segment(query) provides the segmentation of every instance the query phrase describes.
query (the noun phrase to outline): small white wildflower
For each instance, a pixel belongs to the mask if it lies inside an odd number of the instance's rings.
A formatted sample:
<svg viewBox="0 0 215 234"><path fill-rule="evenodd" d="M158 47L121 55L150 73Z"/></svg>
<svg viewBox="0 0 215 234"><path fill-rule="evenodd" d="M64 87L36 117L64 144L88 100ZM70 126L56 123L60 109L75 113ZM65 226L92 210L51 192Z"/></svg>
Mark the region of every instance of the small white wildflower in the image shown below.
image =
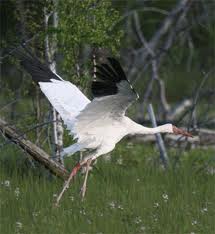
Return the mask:
<svg viewBox="0 0 215 234"><path fill-rule="evenodd" d="M72 196L68 197L70 198L70 200L74 201L74 197Z"/></svg>
<svg viewBox="0 0 215 234"><path fill-rule="evenodd" d="M123 160L121 155L120 155L116 162L118 165L122 165L123 164Z"/></svg>
<svg viewBox="0 0 215 234"><path fill-rule="evenodd" d="M116 205L114 201L111 201L109 204L110 208L114 209Z"/></svg>
<svg viewBox="0 0 215 234"><path fill-rule="evenodd" d="M20 193L20 189L17 187L14 192L17 199L19 197Z"/></svg>
<svg viewBox="0 0 215 234"><path fill-rule="evenodd" d="M23 225L22 224L21 222L17 221L16 223L16 227L21 229Z"/></svg>
<svg viewBox="0 0 215 234"><path fill-rule="evenodd" d="M86 215L86 213L84 209L82 210L80 210L80 214Z"/></svg>
<svg viewBox="0 0 215 234"><path fill-rule="evenodd" d="M134 222L137 224L141 223L142 221L141 216L140 218L139 216L135 218Z"/></svg>
<svg viewBox="0 0 215 234"><path fill-rule="evenodd" d="M100 213L99 216L102 217L103 217L103 213Z"/></svg>
<svg viewBox="0 0 215 234"><path fill-rule="evenodd" d="M33 217L37 217L39 213L40 212L34 212L32 213Z"/></svg>
<svg viewBox="0 0 215 234"><path fill-rule="evenodd" d="M125 209L121 206L123 205L118 205L118 209L122 210Z"/></svg>
<svg viewBox="0 0 215 234"><path fill-rule="evenodd" d="M142 225L140 228L141 231L144 231L145 229L144 225L143 227Z"/></svg>
<svg viewBox="0 0 215 234"><path fill-rule="evenodd" d="M189 233L192 234L196 234L193 232Z"/></svg>
<svg viewBox="0 0 215 234"><path fill-rule="evenodd" d="M163 194L162 196L165 202L169 201L168 200L168 194Z"/></svg>
<svg viewBox="0 0 215 234"><path fill-rule="evenodd" d="M196 225L197 224L197 220L193 220L192 223L192 225Z"/></svg>
<svg viewBox="0 0 215 234"><path fill-rule="evenodd" d="M141 179L137 178L137 182L141 181L139 180Z"/></svg>
<svg viewBox="0 0 215 234"><path fill-rule="evenodd" d="M215 173L215 167L209 167L207 170L207 174L212 175L214 175Z"/></svg>
<svg viewBox="0 0 215 234"><path fill-rule="evenodd" d="M6 187L10 187L10 181L8 180L6 180L5 179L4 184Z"/></svg>
<svg viewBox="0 0 215 234"><path fill-rule="evenodd" d="M204 213L208 211L207 207L205 207L201 209L201 212Z"/></svg>
<svg viewBox="0 0 215 234"><path fill-rule="evenodd" d="M155 202L154 205L155 208L158 208L159 207L159 203Z"/></svg>

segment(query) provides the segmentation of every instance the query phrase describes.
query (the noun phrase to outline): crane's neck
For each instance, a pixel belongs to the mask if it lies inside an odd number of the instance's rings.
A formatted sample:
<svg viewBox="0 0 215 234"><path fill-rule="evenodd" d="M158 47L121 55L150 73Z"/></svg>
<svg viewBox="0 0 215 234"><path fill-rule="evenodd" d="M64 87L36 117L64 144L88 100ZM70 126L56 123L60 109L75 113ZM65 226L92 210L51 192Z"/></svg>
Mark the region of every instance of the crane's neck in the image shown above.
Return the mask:
<svg viewBox="0 0 215 234"><path fill-rule="evenodd" d="M136 123L133 121L129 119L128 124L129 134L134 135L150 134L163 133L173 133L173 128L172 124L165 124L157 127L151 128L145 127L141 125Z"/></svg>

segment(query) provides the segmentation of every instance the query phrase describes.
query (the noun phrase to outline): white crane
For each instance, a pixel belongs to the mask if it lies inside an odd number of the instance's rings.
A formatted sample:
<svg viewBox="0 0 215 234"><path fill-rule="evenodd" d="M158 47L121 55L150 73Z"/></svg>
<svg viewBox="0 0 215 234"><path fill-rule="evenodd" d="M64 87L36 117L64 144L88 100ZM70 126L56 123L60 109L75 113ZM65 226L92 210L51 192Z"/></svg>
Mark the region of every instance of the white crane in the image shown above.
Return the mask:
<svg viewBox="0 0 215 234"><path fill-rule="evenodd" d="M63 155L71 155L78 151L87 151L86 155L73 169L57 200L57 204L66 189L67 189L71 180L77 173L82 166L86 166L86 173L82 190L82 196L85 194L88 171L91 162L100 156L110 152L114 149L116 145L125 135L166 133L180 134L191 138L191 134L170 124L166 124L153 128L148 128L136 123L125 115L127 108L139 97L132 87L118 61L113 58L107 58L108 63L97 66L96 79L93 79L91 87L92 94L94 98L91 102L77 87L70 82L64 80L59 76L51 71L46 65L41 63L30 51L25 48L25 50L20 50L17 54L22 66L31 74L33 80L38 83L42 91L56 110L58 111L68 129L77 141L76 143L64 149Z"/></svg>

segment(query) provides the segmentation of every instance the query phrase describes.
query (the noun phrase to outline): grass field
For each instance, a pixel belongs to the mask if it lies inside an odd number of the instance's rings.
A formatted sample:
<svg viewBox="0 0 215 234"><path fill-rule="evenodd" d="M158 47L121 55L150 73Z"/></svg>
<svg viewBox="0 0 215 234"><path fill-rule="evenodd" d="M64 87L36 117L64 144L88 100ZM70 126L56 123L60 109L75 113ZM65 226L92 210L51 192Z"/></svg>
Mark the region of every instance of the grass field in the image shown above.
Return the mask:
<svg viewBox="0 0 215 234"><path fill-rule="evenodd" d="M201 233L206 234L215 233L215 153L213 149L203 150L193 150L185 152L177 149L170 150L171 166L168 171L164 171L158 164L158 154L155 147L128 143L124 140L112 154L112 159L108 162L100 159L90 174L85 202L81 202L79 191L84 176L78 175L73 185L66 193L62 200L61 206L57 208L52 205L62 186L62 181L52 177L42 168L30 166L29 160L23 157L23 153L15 146L9 145L1 149L0 157L1 165L0 179L1 197L1 234L24 233L28 234L95 233L99 234L104 233L131 233L182 234L186 233L193 234ZM75 163L75 159L67 159L67 167L71 168Z"/></svg>

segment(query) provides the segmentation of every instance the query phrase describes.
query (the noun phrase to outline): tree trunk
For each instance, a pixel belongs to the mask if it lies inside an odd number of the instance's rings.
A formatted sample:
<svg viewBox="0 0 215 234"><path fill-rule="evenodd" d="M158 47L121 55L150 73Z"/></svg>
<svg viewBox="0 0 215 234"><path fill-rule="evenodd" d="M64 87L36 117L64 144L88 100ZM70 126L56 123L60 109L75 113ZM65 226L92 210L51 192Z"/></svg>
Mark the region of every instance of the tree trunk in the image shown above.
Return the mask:
<svg viewBox="0 0 215 234"><path fill-rule="evenodd" d="M160 158L163 164L164 168L167 168L169 160L165 147L162 137L160 133L159 133L155 134L155 135L157 143L160 153ZM158 126L157 125L153 109L152 104L149 104L148 107L148 111L152 124L152 125L154 128Z"/></svg>
<svg viewBox="0 0 215 234"><path fill-rule="evenodd" d="M53 129L54 150L53 155L53 159L62 164L64 164L63 159L61 156L61 152L63 148L63 126L61 118L59 114L53 107L52 111ZM46 57L50 68L54 73L58 73L56 71L56 62L55 57L57 49L57 40L56 36L52 36L52 39L51 37L47 35L45 39L45 47ZM49 23L49 18L52 17L52 26L57 29L58 23L58 15L55 9L51 14L47 12L47 9L45 9L45 26L47 30Z"/></svg>

